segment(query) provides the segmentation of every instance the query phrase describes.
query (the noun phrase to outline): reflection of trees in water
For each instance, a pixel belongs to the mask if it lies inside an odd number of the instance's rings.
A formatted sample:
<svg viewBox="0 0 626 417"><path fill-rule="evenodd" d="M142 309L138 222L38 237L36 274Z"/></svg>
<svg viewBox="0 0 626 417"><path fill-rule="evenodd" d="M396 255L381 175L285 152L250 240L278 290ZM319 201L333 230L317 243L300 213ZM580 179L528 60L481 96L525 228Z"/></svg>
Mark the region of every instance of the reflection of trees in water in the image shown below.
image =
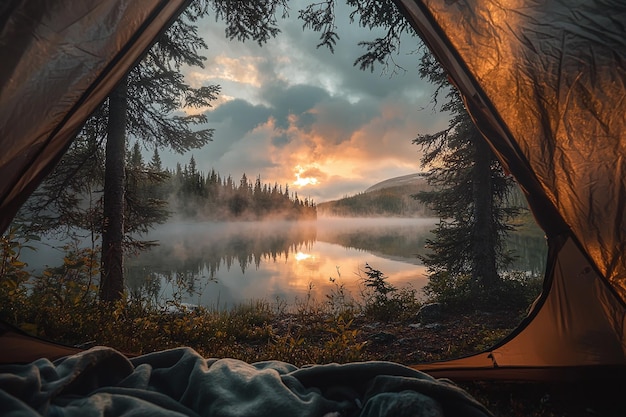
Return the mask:
<svg viewBox="0 0 626 417"><path fill-rule="evenodd" d="M334 223L314 222L247 222L234 225L214 223L191 225L182 233L166 232L156 238L160 241L160 245L136 258L128 259L126 263L129 291L138 291L156 301L161 297L162 283L171 284L178 291L183 291L190 295L200 293L208 283L215 280L220 267L230 269L236 266L244 273L252 266L259 269L261 262L275 262L288 259L290 254L310 251L316 240L336 244L345 247L374 253L379 256L416 262L417 255L425 252L426 241L431 235L430 230L434 228L435 221L418 223L411 222L386 224L376 221L352 222L342 220ZM513 233L508 240L508 247L517 258L510 270L529 271L535 274L542 273L545 267L546 242L540 233Z"/></svg>
<svg viewBox="0 0 626 417"><path fill-rule="evenodd" d="M403 226L393 225L378 225L374 219L371 224L364 224L353 228L342 230L328 228L320 232L318 238L321 241L337 244L345 247L374 252L387 256L416 259L418 254L425 254L426 239L433 237L430 232L434 224L407 225Z"/></svg>
<svg viewBox="0 0 626 417"><path fill-rule="evenodd" d="M127 286L129 290L130 297L139 300L149 300L157 305L162 299L162 283L170 284L174 291L174 299L177 293L180 296L186 295L201 294L204 286L209 282L214 281L214 279L206 279L207 277L202 275L202 270L192 266L181 267L177 270L169 270L154 266L131 265L126 266Z"/></svg>
<svg viewBox="0 0 626 417"><path fill-rule="evenodd" d="M199 255L203 263L203 267L207 268L213 276L223 263L229 270L234 264L238 264L243 274L253 264L257 269L263 260L271 260L275 262L280 258L287 258L289 254L303 250L310 249L316 240L316 230L314 224L310 227L303 226L286 229L270 230L266 228L251 229L245 233L232 235L229 239L217 240L204 247Z"/></svg>
<svg viewBox="0 0 626 417"><path fill-rule="evenodd" d="M149 268L144 266L130 266L127 264L125 268L125 274L130 297L133 299L149 300L155 303L158 303L160 299L161 287L161 275L154 272Z"/></svg>
<svg viewBox="0 0 626 417"><path fill-rule="evenodd" d="M547 250L547 243L544 236L540 234L525 234L513 233L508 236L506 244L508 249L512 251L515 259L508 268L509 270L526 271L530 272L534 275L538 275L543 274L546 266Z"/></svg>
<svg viewBox="0 0 626 417"><path fill-rule="evenodd" d="M202 282L214 280L219 269L225 267L229 270L236 264L244 274L252 264L258 269L262 260L275 262L279 259L287 259L289 254L311 249L317 238L315 223L305 222L280 222L272 223L273 228L259 222L251 222L242 227L234 227L224 232L224 228L217 233L209 226L201 233L195 233L184 236L179 236L171 240L163 239L158 246L136 258L132 258L127 261L127 268L129 288L144 291L152 298L160 291L160 285L155 284L155 276L164 278L166 282L176 284L178 289L183 288L189 294L195 293Z"/></svg>
<svg viewBox="0 0 626 417"><path fill-rule="evenodd" d="M404 226L379 224L374 220L370 223L364 223L354 227L344 229L332 228L321 229L318 233L318 240L337 244L346 247L373 252L385 256L396 258L416 259L418 255L423 255L426 251L426 241L433 236L430 231L434 228L434 224L408 224ZM509 266L508 270L527 271L534 275L543 273L547 254L547 245L542 233L534 230L530 233L511 233L507 239L507 248L511 251L515 261Z"/></svg>

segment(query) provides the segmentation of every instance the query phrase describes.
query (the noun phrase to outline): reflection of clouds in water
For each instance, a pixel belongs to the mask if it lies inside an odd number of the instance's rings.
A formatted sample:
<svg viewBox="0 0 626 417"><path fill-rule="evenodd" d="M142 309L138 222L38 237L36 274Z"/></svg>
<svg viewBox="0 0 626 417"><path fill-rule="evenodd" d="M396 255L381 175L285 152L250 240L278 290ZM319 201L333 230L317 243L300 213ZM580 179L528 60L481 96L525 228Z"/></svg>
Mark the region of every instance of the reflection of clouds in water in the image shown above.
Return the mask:
<svg viewBox="0 0 626 417"><path fill-rule="evenodd" d="M255 222L178 224L168 225L148 237L161 240L161 246L153 251L143 254L132 262L165 272L183 271L196 276L205 283L200 294L190 295L184 302L220 308L254 299L274 300L277 296L289 302L309 296L321 301L341 284L356 298L360 293L364 267L366 263L383 272L393 286L400 287L410 284L418 290L426 284L423 267L413 264L415 259L405 258L403 254L385 254L379 249L390 236L399 236L419 232L423 221L419 219L386 219L365 221L354 219L321 219L317 222ZM170 289L163 294L168 297L174 289ZM373 249L366 250L368 240ZM378 235L383 236L383 240L376 242ZM328 239L317 240L321 234ZM402 239L400 244L408 244ZM215 282L207 282L212 277Z"/></svg>
<svg viewBox="0 0 626 417"><path fill-rule="evenodd" d="M251 279L255 284L249 284L247 288L241 288L243 294L247 293L254 297L259 298L258 291L265 292L267 298L272 298L275 294L268 290L278 287L284 292L288 293L290 299L297 297L301 298L309 292L317 299L321 299L338 285L343 284L355 297L359 294L361 280L365 263L384 272L389 278L389 282L396 286L401 287L411 283L417 290L426 284L425 268L407 263L381 258L364 251L346 248L333 244L321 242L316 242L306 254L307 258L299 257L293 255L286 258L282 256L276 261L261 265L259 270L255 271L268 270L274 272L273 279L262 282L264 279L255 275ZM331 278L336 281L331 283Z"/></svg>
<svg viewBox="0 0 626 417"><path fill-rule="evenodd" d="M326 295L336 288L335 285L343 285L354 297L358 297L361 291L360 282L365 263L369 263L373 267L382 271L389 277L389 282L398 287L410 284L417 290L426 284L423 267L377 257L366 252L352 249L347 249L337 245L317 241L308 253L309 257L298 261L294 253L286 257L280 254L275 261L267 258L262 261L258 268L243 273L237 266L221 269L214 275L218 282L208 284L200 296L190 296L183 301L195 304L200 304L210 307L223 307L256 299L263 299L271 301L279 297L289 302L305 298L308 294L317 300L324 300ZM335 281L331 282L332 277Z"/></svg>

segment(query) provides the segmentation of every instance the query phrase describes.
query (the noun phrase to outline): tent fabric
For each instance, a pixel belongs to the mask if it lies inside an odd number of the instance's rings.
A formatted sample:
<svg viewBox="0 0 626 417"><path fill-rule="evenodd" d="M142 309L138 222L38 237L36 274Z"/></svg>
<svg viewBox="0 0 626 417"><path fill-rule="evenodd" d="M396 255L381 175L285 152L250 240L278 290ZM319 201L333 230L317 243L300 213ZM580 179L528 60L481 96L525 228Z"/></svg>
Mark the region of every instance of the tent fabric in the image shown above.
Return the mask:
<svg viewBox="0 0 626 417"><path fill-rule="evenodd" d="M36 358L47 358L51 360L57 359L64 356L76 354L82 350L76 347L62 345L62 344L35 337L7 323L0 321L0 365L14 363L27 363Z"/></svg>
<svg viewBox="0 0 626 417"><path fill-rule="evenodd" d="M140 1L96 0L81 1L9 0L0 4L0 54L2 61L0 72L0 232L5 230L20 206L58 161L81 126L94 109L103 101L119 80L151 44L163 28L181 11L187 0L144 0Z"/></svg>
<svg viewBox="0 0 626 417"><path fill-rule="evenodd" d="M472 118L503 163L514 176L528 197L530 208L548 237L550 248L544 293L527 319L510 339L482 354L458 360L416 367L449 376L453 372L470 375L472 370L495 377L533 379L576 374L575 369L604 368L624 370L626 363L626 209L626 163L626 35L624 28L626 5L613 1L503 1L486 0L424 1L402 0L397 2L446 70L461 93Z"/></svg>
<svg viewBox="0 0 626 417"><path fill-rule="evenodd" d="M564 380L598 378L619 378L626 373L626 366L623 331L614 331L624 324L623 317L607 317L606 310L624 313L621 304L597 274L572 239L558 245L558 254L552 269L553 282L545 299L540 300L538 306L520 329L499 344L482 353L465 358L415 366L415 368L435 376L443 376L457 380L468 379L547 380Z"/></svg>
<svg viewBox="0 0 626 417"><path fill-rule="evenodd" d="M368 417L381 416L451 416L488 417L493 415L464 391L447 381L439 380L409 368L389 362L371 362L321 365L299 368L283 362L272 361L249 364L235 359L205 359L188 347L157 352L130 359L110 348L97 347L53 362L43 359L28 364L0 366L0 410L3 415L21 416L60 415L66 416L103 415L128 416L246 416L255 415L279 417L284 416Z"/></svg>

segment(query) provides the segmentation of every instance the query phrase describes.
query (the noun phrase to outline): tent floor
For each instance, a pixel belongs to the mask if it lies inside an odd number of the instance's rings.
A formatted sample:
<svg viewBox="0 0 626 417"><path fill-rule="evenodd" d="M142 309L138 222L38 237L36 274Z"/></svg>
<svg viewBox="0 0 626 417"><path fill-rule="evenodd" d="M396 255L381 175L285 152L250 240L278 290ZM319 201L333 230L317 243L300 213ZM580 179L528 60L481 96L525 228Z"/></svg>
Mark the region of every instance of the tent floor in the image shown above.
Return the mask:
<svg viewBox="0 0 626 417"><path fill-rule="evenodd" d="M624 385L610 380L595 380L586 382L570 383L516 383L486 382L460 383L459 386L467 391L497 416L518 417L552 417L556 416L583 417L601 416L606 417L622 417L626 415L626 404L623 400L623 391Z"/></svg>

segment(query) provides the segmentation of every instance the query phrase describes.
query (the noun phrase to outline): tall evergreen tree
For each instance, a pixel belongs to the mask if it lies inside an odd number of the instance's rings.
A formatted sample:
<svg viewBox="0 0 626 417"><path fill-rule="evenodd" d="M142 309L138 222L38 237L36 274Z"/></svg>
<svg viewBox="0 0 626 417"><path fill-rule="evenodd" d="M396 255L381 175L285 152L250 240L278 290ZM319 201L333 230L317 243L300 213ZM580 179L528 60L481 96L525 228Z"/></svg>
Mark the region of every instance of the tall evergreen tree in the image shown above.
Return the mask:
<svg viewBox="0 0 626 417"><path fill-rule="evenodd" d="M472 122L457 91L449 86L445 73L430 54L424 53L419 72L438 87L434 95L445 94L445 101L440 110L450 113L451 117L447 128L434 134L420 135L413 141L423 149L422 166L431 167L425 177L434 190L417 194L416 198L427 204L437 212L441 219L434 231L435 237L427 242L431 252L422 258L428 269L430 281L426 289L436 295L453 292L464 293L471 296L482 296L496 289L501 280L498 270L510 262L511 258L504 245L504 237L512 228L509 221L520 210L509 203L508 198L514 185L513 180L504 173L499 162Z"/></svg>
<svg viewBox="0 0 626 417"><path fill-rule="evenodd" d="M135 142L133 147L127 155L124 201L125 209L125 220L124 224L125 246L138 250L148 246L152 246L154 242L140 240L134 235L148 232L151 225L164 223L170 215L167 209L167 202L164 198L164 193L159 189L170 176L164 171L158 169L159 163L145 164L139 143Z"/></svg>

